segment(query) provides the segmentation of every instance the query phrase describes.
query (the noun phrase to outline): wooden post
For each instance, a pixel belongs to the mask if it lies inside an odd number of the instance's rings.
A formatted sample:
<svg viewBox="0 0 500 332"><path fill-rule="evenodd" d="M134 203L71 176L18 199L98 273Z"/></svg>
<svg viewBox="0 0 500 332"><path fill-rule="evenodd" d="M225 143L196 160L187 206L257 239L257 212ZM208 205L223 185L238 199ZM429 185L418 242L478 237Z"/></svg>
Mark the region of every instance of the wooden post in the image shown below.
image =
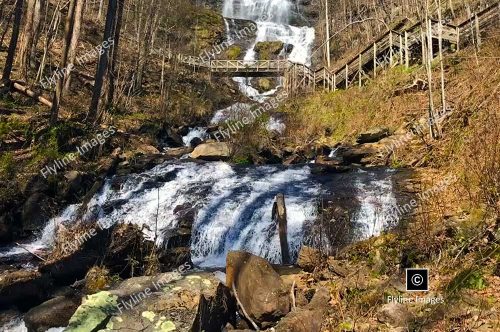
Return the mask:
<svg viewBox="0 0 500 332"><path fill-rule="evenodd" d="M345 71L345 89L348 89L348 64L346 64Z"/></svg>
<svg viewBox="0 0 500 332"><path fill-rule="evenodd" d="M362 69L361 58L362 60L361 54L359 54L358 61L358 75L359 83L358 81L359 87L360 88L361 88L362 82Z"/></svg>
<svg viewBox="0 0 500 332"><path fill-rule="evenodd" d="M377 71L377 47L375 42L373 45L373 76L376 77Z"/></svg>
<svg viewBox="0 0 500 332"><path fill-rule="evenodd" d="M336 84L337 86L336 78L336 74L335 72L333 79L333 90L335 93L336 89Z"/></svg>
<svg viewBox="0 0 500 332"><path fill-rule="evenodd" d="M477 47L480 47L481 45L481 38L480 29L479 18L477 14L475 14L475 25L476 35Z"/></svg>
<svg viewBox="0 0 500 332"><path fill-rule="evenodd" d="M460 51L460 29L457 25L456 32L457 36L456 45L456 50L457 52Z"/></svg>
<svg viewBox="0 0 500 332"><path fill-rule="evenodd" d="M404 44L405 62L405 63L406 68L409 68L409 56L408 39L408 33L409 32L405 31Z"/></svg>
<svg viewBox="0 0 500 332"><path fill-rule="evenodd" d="M288 243L287 236L287 223L286 208L284 194L280 193L276 196L272 211L272 217L278 224L278 228L280 243L282 260L282 264L290 264L290 256Z"/></svg>
<svg viewBox="0 0 500 332"><path fill-rule="evenodd" d="M389 42L390 58L390 67L392 67L393 63L393 42L392 31L390 31L389 36Z"/></svg>

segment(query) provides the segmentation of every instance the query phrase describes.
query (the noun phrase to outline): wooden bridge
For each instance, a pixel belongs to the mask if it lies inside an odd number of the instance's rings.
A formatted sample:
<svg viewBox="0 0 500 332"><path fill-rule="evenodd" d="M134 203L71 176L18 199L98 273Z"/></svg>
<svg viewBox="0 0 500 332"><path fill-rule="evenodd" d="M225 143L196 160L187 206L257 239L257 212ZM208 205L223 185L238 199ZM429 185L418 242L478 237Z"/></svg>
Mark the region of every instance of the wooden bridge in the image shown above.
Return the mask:
<svg viewBox="0 0 500 332"><path fill-rule="evenodd" d="M419 22L408 27L404 27L404 20L395 26L402 27L388 31L369 44L355 56L340 66L334 69L324 67L317 69L285 60L256 60L252 61L238 60L205 60L201 57L181 55L177 55L167 52L166 57L170 59L175 58L181 63L196 68L208 70L215 75L259 77L264 76L284 76L284 86L288 93L292 94L299 90L320 88L334 91L340 88L347 88L355 83L361 86L366 78L377 75L377 71L388 66L403 65L409 67L411 63L416 63L420 61L427 39L425 32L430 29L433 42L438 40L440 25L438 21L430 20L426 22ZM473 39L480 44L480 32L489 27L500 22L500 2L490 6L458 25L446 24L441 25L441 32L444 49L459 48L467 44Z"/></svg>

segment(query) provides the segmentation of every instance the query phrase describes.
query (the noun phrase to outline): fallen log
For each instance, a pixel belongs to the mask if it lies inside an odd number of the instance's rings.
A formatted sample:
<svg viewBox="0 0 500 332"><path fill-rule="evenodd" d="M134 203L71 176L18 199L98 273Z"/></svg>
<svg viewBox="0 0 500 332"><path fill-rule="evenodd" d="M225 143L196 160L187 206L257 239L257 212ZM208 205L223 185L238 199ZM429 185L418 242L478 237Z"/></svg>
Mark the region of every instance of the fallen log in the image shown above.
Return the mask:
<svg viewBox="0 0 500 332"><path fill-rule="evenodd" d="M12 82L11 88L14 90L19 92L27 96L35 99L41 103L49 107L50 108L52 108L52 102L39 94L20 84L16 82Z"/></svg>

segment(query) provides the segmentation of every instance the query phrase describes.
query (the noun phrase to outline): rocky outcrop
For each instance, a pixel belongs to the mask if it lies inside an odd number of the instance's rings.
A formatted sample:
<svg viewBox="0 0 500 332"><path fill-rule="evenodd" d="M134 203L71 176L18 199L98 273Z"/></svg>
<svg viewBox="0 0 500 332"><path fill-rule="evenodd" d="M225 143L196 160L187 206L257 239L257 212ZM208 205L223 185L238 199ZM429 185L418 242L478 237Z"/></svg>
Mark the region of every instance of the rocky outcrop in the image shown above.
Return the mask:
<svg viewBox="0 0 500 332"><path fill-rule="evenodd" d="M369 130L358 135L359 136L355 139L358 144L371 143L377 142L384 138L389 136L390 132L389 128L383 127L377 127Z"/></svg>
<svg viewBox="0 0 500 332"><path fill-rule="evenodd" d="M282 319L280 321L275 327L275 332L320 332L323 321L323 318L328 308L330 298L330 294L326 288L318 288L315 293L313 298L309 304L302 308L297 308Z"/></svg>
<svg viewBox="0 0 500 332"><path fill-rule="evenodd" d="M258 55L258 59L261 60L270 60L274 59L278 55L279 55L284 46L284 43L280 41L267 41L263 42L257 42L254 48L254 50Z"/></svg>
<svg viewBox="0 0 500 332"><path fill-rule="evenodd" d="M231 153L228 143L222 142L211 142L209 143L205 143L198 145L190 155L191 158L206 160L212 161L217 160L226 160L230 157Z"/></svg>
<svg viewBox="0 0 500 332"><path fill-rule="evenodd" d="M68 325L70 319L78 307L81 303L81 298L74 296L58 296L43 303L38 306L31 309L24 315L25 324L29 331L39 332L43 332L53 327L63 327Z"/></svg>
<svg viewBox="0 0 500 332"><path fill-rule="evenodd" d="M233 324L235 317L235 301L230 297L229 290L218 281L212 273L202 273L183 275L178 271L149 276L130 278L108 291L103 291L83 298L82 304L71 318L68 327L65 331L91 331L101 329L112 331L134 330L141 331L218 331L229 322Z"/></svg>
<svg viewBox="0 0 500 332"><path fill-rule="evenodd" d="M266 326L268 322L274 322L288 313L290 309L289 289L285 285L280 277L267 260L249 253L241 251L233 251L228 253L226 264L226 285L230 286L234 285L240 301L251 319L261 326Z"/></svg>

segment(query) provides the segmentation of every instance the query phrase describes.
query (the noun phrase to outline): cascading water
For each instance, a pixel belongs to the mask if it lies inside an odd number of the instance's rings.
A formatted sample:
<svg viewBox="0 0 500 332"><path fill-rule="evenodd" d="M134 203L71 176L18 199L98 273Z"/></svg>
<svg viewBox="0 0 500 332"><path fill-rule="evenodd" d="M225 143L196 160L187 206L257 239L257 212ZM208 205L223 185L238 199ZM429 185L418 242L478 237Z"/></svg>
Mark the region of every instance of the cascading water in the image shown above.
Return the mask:
<svg viewBox="0 0 500 332"><path fill-rule="evenodd" d="M317 217L318 198L323 195L336 195L336 191L349 192L360 201L353 208L353 231L358 239L378 234L385 226L384 219L396 202L392 188L391 174L384 171L360 171L345 175L321 177L312 175L309 166L286 167L282 166L268 166L250 167L232 166L224 162L200 163L171 161L145 172L123 176L116 176L107 180L102 190L92 198L81 221L95 220L101 225L111 225L117 223L131 223L141 227L149 240L156 238L160 246L165 244L165 237L179 222L179 207L194 210L194 216L191 247L192 261L200 267L220 267L225 265L225 257L229 250L243 249L264 257L275 263L280 263L280 250L277 229L271 215L274 198L278 193L285 193L288 222L288 238L292 256L296 257L307 229ZM49 221L39 240L23 245L33 251L52 246L54 239L55 231L59 225L70 225L77 222L77 211L80 205L71 205L60 216ZM0 254L3 257L23 253L18 248ZM339 188L336 183L342 183L345 187Z"/></svg>

